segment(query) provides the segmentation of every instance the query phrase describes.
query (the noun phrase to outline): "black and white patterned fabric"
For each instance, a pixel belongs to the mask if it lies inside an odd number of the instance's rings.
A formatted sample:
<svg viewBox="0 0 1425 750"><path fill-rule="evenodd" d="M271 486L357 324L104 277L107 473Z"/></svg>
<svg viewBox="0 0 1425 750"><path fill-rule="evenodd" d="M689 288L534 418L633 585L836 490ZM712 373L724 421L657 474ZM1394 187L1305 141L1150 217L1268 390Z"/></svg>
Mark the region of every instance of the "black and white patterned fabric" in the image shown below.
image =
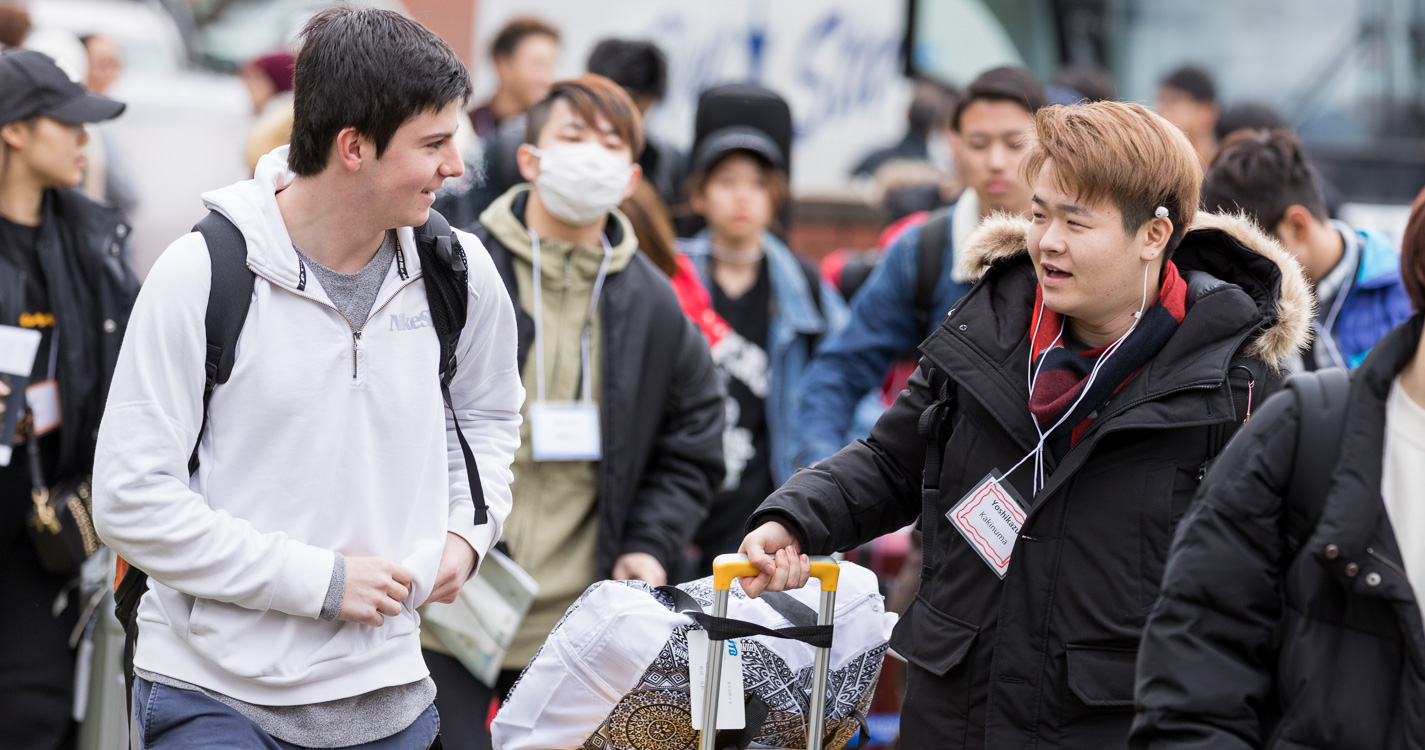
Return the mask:
<svg viewBox="0 0 1425 750"><path fill-rule="evenodd" d="M514 688L492 727L495 749L508 750L542 747L578 747L588 750L632 750L697 749L698 733L691 723L687 631L700 627L676 612L672 598L640 582L602 582L592 585L568 611ZM878 680L889 627L873 574L857 566L843 563L826 705L827 749L840 748L854 736L859 726L856 716L867 712ZM753 748L805 748L815 648L798 642L759 636L740 640L745 697L755 696L769 707L768 717L753 740ZM764 602L748 598L735 583L729 600L729 616L779 629L790 624ZM714 596L710 577L679 586L710 612ZM814 586L792 595L815 609L820 595ZM598 693L604 698L603 715L595 718ZM588 710L570 710L581 699L589 703ZM630 668L630 661L642 661L642 669Z"/></svg>

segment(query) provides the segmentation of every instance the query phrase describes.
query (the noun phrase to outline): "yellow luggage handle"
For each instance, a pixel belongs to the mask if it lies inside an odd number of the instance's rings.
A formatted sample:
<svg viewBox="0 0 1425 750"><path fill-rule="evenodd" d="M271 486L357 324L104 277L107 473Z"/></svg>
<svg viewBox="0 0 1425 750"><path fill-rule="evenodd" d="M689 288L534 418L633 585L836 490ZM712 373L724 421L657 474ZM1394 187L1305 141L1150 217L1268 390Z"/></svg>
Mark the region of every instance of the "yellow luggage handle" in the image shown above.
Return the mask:
<svg viewBox="0 0 1425 750"><path fill-rule="evenodd" d="M764 572L748 562L748 556L741 554L724 554L716 557L713 564L714 578L714 591L730 590L733 578L756 576ZM840 569L836 561L827 556L810 556L811 569L810 576L819 580L822 592L837 591Z"/></svg>
<svg viewBox="0 0 1425 750"><path fill-rule="evenodd" d="M831 648L827 647L816 650L807 732L808 750L822 750ZM703 706L703 725L700 729L700 750L715 750L715 731L724 640L709 643ZM714 617L726 618L731 585L734 578L760 575L762 571L749 563L746 554L724 554L716 557L713 564L714 576ZM836 561L827 556L810 556L811 577L819 580L821 585L821 607L818 613L818 625L828 626L833 624L835 601L840 569Z"/></svg>

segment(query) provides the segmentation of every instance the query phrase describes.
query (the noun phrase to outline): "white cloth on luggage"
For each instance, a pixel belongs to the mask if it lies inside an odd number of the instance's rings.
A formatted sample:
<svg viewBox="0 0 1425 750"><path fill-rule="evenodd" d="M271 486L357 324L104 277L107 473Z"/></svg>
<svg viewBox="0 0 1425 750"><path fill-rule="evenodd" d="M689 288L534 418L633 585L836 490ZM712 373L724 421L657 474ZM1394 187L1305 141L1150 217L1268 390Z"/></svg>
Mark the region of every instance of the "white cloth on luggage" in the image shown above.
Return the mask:
<svg viewBox="0 0 1425 750"><path fill-rule="evenodd" d="M639 581L602 581L591 586L569 610L521 676L491 727L495 750L586 747L611 748L659 746L638 743L662 739L673 747L695 734L687 710L687 629L698 628L688 616L672 611L652 588ZM890 629L875 575L861 566L842 562L834 620L835 626L827 703L828 729L844 740L855 732L855 722L847 718L869 705ZM816 648L799 642L756 635L743 640L745 688L767 701L772 712L758 739L781 737L796 740L785 746L805 745L804 720ZM748 598L735 581L726 616L778 630L791 624L763 601ZM712 612L711 578L679 585ZM789 594L815 611L820 605L820 591L815 584Z"/></svg>

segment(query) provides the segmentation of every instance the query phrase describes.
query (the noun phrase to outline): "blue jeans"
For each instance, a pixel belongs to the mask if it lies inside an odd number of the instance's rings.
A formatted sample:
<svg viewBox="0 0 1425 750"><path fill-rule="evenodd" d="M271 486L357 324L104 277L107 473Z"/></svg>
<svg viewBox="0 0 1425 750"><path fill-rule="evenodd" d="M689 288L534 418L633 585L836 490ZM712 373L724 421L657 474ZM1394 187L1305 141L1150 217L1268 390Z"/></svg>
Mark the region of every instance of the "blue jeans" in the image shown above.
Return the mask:
<svg viewBox="0 0 1425 750"><path fill-rule="evenodd" d="M252 721L231 707L200 692L158 684L136 677L133 690L134 715L137 722L142 750L185 750L190 748L233 750L303 750L299 746L273 738ZM352 747L368 750L427 750L438 739L440 720L433 704L425 710L410 726L394 735L377 741Z"/></svg>

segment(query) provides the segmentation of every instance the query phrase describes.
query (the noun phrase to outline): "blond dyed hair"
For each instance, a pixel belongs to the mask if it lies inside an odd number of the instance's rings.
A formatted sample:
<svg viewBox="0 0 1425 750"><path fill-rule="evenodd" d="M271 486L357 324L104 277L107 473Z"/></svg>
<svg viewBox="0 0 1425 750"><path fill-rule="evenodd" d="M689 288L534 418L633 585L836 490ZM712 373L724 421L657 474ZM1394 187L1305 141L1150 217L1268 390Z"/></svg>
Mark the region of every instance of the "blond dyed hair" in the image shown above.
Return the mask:
<svg viewBox="0 0 1425 750"><path fill-rule="evenodd" d="M1139 104L1105 101L1070 106L1058 105L1040 109L1036 115L1036 126L1021 164L1024 176L1033 184L1049 161L1053 161L1057 186L1087 205L1109 202L1121 212L1124 231L1134 234L1153 217L1158 206L1166 207L1174 228L1164 252L1169 258L1196 217L1204 175L1196 152L1182 131L1160 116Z"/></svg>

